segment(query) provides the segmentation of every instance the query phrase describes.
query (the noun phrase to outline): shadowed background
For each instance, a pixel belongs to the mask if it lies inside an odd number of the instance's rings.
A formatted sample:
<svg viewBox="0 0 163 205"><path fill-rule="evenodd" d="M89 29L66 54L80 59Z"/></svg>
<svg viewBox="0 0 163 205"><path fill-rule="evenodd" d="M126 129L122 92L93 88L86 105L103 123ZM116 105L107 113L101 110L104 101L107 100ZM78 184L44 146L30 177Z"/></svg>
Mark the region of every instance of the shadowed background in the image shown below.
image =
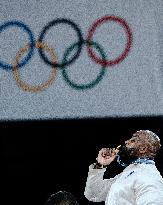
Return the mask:
<svg viewBox="0 0 163 205"><path fill-rule="evenodd" d="M32 121L0 123L1 137L3 144L3 162L4 172L3 177L7 189L5 189L5 203L2 204L35 204L39 205L44 204L49 195L60 190L64 190L69 191L75 195L80 204L94 204L86 199L83 194L88 171L88 166L95 161L99 150L103 147L115 147L131 137L134 132L141 129L149 129L156 133L160 138L162 143L163 128L162 127L163 120L161 117L153 118L140 118L114 118L90 120L74 120L52 121ZM124 169L116 163L109 166L105 175L106 178L115 176ZM163 174L163 168L162 163L163 153L162 148L156 159L156 165L162 176Z"/></svg>

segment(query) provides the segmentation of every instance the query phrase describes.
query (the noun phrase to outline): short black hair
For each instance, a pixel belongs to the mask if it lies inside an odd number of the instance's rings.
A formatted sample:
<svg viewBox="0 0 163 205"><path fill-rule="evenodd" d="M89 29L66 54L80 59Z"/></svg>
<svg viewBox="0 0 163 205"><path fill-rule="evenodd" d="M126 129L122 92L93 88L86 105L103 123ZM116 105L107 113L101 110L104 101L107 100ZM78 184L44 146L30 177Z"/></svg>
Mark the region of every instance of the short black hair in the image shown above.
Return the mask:
<svg viewBox="0 0 163 205"><path fill-rule="evenodd" d="M64 191L60 191L56 193L51 195L46 202L45 205L79 205L79 204L76 199L70 192Z"/></svg>

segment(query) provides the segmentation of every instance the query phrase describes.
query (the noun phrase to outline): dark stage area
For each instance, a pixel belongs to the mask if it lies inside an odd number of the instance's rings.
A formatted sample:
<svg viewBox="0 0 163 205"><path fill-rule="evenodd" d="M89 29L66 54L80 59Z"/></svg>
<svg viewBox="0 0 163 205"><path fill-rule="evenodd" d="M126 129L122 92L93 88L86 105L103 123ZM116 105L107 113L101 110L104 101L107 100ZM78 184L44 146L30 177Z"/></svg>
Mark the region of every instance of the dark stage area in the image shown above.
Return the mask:
<svg viewBox="0 0 163 205"><path fill-rule="evenodd" d="M75 120L26 121L2 122L0 124L2 148L2 156L3 178L5 186L3 196L5 200L2 204L6 205L11 204L31 205L35 204L39 205L44 204L47 199L51 194L61 190L65 190L71 192L77 199L80 204L94 204L93 202L89 202L84 196L84 191L88 170L88 166L95 161L99 150L104 147L115 147L131 137L134 132L141 129L145 129L153 131L160 137L162 146L161 150L155 160L156 165L162 176L163 176L163 123L163 117L158 117L120 118L89 119ZM112 177L123 170L121 166L114 161L107 169L105 177Z"/></svg>

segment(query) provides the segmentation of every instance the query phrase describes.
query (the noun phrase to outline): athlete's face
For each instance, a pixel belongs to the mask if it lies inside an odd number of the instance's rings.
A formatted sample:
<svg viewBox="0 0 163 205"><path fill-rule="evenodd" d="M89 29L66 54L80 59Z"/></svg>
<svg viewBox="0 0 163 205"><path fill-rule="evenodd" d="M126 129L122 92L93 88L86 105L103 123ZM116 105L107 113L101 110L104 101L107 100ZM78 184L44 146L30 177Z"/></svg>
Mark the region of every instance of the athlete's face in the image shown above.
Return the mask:
<svg viewBox="0 0 163 205"><path fill-rule="evenodd" d="M141 157L142 152L143 154L144 143L143 143L145 138L144 137L141 132L138 132L134 133L132 137L129 140L125 141L124 147L123 145L120 149L120 152L117 154L120 155L121 159L124 163L131 164L129 163L133 160L135 160L139 157Z"/></svg>
<svg viewBox="0 0 163 205"><path fill-rule="evenodd" d="M129 140L125 141L125 145L127 149L127 150L131 152L132 155L134 153L132 152L138 151L141 145L142 145L142 141L139 136L138 137L135 133Z"/></svg>

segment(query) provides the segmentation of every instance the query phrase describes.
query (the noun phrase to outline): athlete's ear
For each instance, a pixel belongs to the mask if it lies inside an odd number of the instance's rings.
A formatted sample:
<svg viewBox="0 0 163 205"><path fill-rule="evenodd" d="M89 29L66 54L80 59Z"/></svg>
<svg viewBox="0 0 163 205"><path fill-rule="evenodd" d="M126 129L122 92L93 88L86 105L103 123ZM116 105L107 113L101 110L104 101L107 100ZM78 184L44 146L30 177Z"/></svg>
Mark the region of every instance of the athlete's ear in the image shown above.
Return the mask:
<svg viewBox="0 0 163 205"><path fill-rule="evenodd" d="M147 147L145 146L140 146L139 149L139 153L143 154L146 153L147 149Z"/></svg>

